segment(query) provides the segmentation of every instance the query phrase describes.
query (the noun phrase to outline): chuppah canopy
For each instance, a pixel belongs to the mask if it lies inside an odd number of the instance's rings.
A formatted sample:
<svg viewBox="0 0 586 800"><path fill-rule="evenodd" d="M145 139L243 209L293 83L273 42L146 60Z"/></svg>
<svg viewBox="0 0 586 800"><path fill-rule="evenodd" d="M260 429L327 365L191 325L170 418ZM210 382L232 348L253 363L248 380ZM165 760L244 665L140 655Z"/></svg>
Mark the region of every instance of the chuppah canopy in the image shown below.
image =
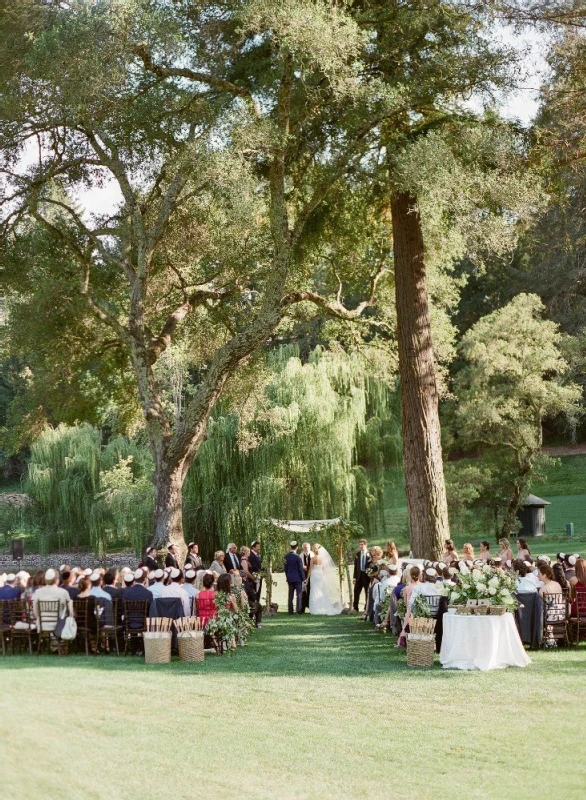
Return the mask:
<svg viewBox="0 0 586 800"><path fill-rule="evenodd" d="M308 533L312 531L318 531L324 528L339 524L342 517L332 519L320 520L279 520L271 518L270 521L274 526L293 533Z"/></svg>

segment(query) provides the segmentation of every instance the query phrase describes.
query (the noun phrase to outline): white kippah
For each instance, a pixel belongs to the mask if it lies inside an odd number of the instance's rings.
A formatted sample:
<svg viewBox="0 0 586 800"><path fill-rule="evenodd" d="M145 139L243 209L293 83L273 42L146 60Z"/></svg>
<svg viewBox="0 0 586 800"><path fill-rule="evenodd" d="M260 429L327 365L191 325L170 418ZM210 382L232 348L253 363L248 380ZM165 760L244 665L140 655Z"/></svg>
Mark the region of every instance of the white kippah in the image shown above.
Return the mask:
<svg viewBox="0 0 586 800"><path fill-rule="evenodd" d="M163 578L164 574L165 574L163 570L164 569L158 568L153 574L153 575L155 579L159 579Z"/></svg>
<svg viewBox="0 0 586 800"><path fill-rule="evenodd" d="M577 560L575 556L573 555L572 555L568 557L568 562L570 566L575 566Z"/></svg>
<svg viewBox="0 0 586 800"><path fill-rule="evenodd" d="M97 581L101 577L101 573L97 570L93 571L89 577L91 582Z"/></svg>
<svg viewBox="0 0 586 800"><path fill-rule="evenodd" d="M45 579L48 580L53 580L57 577L57 573L54 569L50 568L45 573ZM12 575L12 580L14 580L16 576ZM10 575L9 578L10 580Z"/></svg>
<svg viewBox="0 0 586 800"><path fill-rule="evenodd" d="M138 580L142 579L145 573L145 572L142 568L138 568L135 572L133 577L137 580Z"/></svg>
<svg viewBox="0 0 586 800"><path fill-rule="evenodd" d="M124 577L124 581L130 583L134 581L134 575L133 573L129 571L130 572L125 573Z"/></svg>
<svg viewBox="0 0 586 800"><path fill-rule="evenodd" d="M560 552L559 554L559 558L564 559L565 557L565 553Z"/></svg>
<svg viewBox="0 0 586 800"><path fill-rule="evenodd" d="M432 568L428 568L426 571L426 575L430 576L431 577L438 575L437 574L436 570Z"/></svg>
<svg viewBox="0 0 586 800"><path fill-rule="evenodd" d="M187 570L185 573L185 577L189 579L194 578L196 574L194 570Z"/></svg>
<svg viewBox="0 0 586 800"><path fill-rule="evenodd" d="M84 575L89 577L92 573L94 571L90 568L86 568L83 572Z"/></svg>
<svg viewBox="0 0 586 800"><path fill-rule="evenodd" d="M446 565L444 562L439 562L437 565L438 569L442 570L445 569Z"/></svg>
<svg viewBox="0 0 586 800"><path fill-rule="evenodd" d="M11 573L7 575L6 580L8 582L12 582L16 579L16 575L13 573Z"/></svg>
<svg viewBox="0 0 586 800"><path fill-rule="evenodd" d="M170 573L171 578L174 579L178 578L180 576L181 572L178 568L173 568Z"/></svg>

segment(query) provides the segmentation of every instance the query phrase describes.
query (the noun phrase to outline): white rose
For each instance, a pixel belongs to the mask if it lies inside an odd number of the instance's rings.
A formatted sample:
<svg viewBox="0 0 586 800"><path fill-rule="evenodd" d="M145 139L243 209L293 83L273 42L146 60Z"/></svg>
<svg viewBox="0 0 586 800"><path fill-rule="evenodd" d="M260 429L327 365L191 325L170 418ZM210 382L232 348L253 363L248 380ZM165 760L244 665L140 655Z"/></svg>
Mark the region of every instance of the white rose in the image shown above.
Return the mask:
<svg viewBox="0 0 586 800"><path fill-rule="evenodd" d="M482 574L478 569L474 569L472 572L472 577L475 582L483 581L482 580L483 577Z"/></svg>
<svg viewBox="0 0 586 800"><path fill-rule="evenodd" d="M488 574L489 574L492 572L492 568L490 565L486 564L485 564L482 569L483 573Z"/></svg>
<svg viewBox="0 0 586 800"><path fill-rule="evenodd" d="M488 589L489 594L492 596L496 595L496 588L495 588L492 586L491 585Z"/></svg>
<svg viewBox="0 0 586 800"><path fill-rule="evenodd" d="M479 584L477 587L479 594L486 594L488 590L486 586L482 584Z"/></svg>
<svg viewBox="0 0 586 800"><path fill-rule="evenodd" d="M488 585L491 587L497 587L499 584L499 579L496 575L489 580Z"/></svg>
<svg viewBox="0 0 586 800"><path fill-rule="evenodd" d="M460 593L456 591L457 592L452 592L451 596L451 600L453 601L457 600L460 596Z"/></svg>
<svg viewBox="0 0 586 800"><path fill-rule="evenodd" d="M460 574L463 575L468 575L470 574L470 570L468 568L464 563L465 562L460 562Z"/></svg>

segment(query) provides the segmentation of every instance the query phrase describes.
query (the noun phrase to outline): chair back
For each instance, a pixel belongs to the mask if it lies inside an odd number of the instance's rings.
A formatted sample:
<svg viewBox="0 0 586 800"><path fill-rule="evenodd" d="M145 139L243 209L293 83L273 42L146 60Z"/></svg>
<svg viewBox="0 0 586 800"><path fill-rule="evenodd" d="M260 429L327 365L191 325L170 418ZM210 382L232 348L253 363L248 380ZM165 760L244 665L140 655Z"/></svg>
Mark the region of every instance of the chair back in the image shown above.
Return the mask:
<svg viewBox="0 0 586 800"><path fill-rule="evenodd" d="M164 617L174 619L180 618L184 616L183 605L181 599L177 597L167 597L165 598L155 598L150 605L150 609L149 616L154 617Z"/></svg>
<svg viewBox="0 0 586 800"><path fill-rule="evenodd" d="M543 597L544 607L544 624L551 625L557 623L565 623L568 618L568 600L567 589L560 593L545 594Z"/></svg>
<svg viewBox="0 0 586 800"><path fill-rule="evenodd" d="M581 618L586 622L586 588L579 586L575 586L575 592L576 604L577 616Z"/></svg>
<svg viewBox="0 0 586 800"><path fill-rule="evenodd" d="M96 597L96 611L98 618L99 627L110 626L114 626L114 617L113 600L109 601L101 597Z"/></svg>
<svg viewBox="0 0 586 800"><path fill-rule="evenodd" d="M431 614L432 618L437 618L439 613L440 603L443 597L442 595L435 595L429 596L425 595L424 598L427 602L431 610Z"/></svg>
<svg viewBox="0 0 586 800"><path fill-rule="evenodd" d="M137 633L146 631L146 618L148 614L149 601L135 601L123 600L124 625L127 632Z"/></svg>
<svg viewBox="0 0 586 800"><path fill-rule="evenodd" d="M37 621L39 633L48 632L52 632L56 626L59 616L60 608L61 604L59 600L53 601L46 601L40 600L38 603L39 616Z"/></svg>
<svg viewBox="0 0 586 800"><path fill-rule="evenodd" d="M72 602L78 630L80 633L88 631L88 630L95 631L96 625L90 623L93 622L92 617L96 612L96 605L89 602L90 598L82 599L81 600L75 599Z"/></svg>
<svg viewBox="0 0 586 800"><path fill-rule="evenodd" d="M7 602L10 625L13 627L16 623L24 623L24 625L18 625L22 630L26 630L25 626L31 628L35 628L35 622L31 604L24 600L12 600Z"/></svg>
<svg viewBox="0 0 586 800"><path fill-rule="evenodd" d="M0 624L2 629L5 630L9 628L11 623L10 620L10 608L9 603L12 601L0 599Z"/></svg>

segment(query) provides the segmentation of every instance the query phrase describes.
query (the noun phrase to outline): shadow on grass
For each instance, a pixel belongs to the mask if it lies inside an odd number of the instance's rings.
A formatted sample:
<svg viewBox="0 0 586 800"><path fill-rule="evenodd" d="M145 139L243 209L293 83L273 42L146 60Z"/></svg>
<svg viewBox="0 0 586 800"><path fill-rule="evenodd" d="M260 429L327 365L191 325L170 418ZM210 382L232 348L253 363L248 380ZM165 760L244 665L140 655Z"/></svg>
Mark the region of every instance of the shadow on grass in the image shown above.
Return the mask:
<svg viewBox="0 0 586 800"><path fill-rule="evenodd" d="M88 656L75 654L64 657L49 655L17 655L0 658L0 672L31 669L81 669L117 672L163 672L175 675L210 674L253 674L263 676L287 676L326 675L352 677L419 673L424 679L441 677L447 681L463 674L459 671L442 669L437 657L433 668L413 670L407 667L405 650L395 648L396 638L381 634L375 634L372 627L354 617L318 618L307 616L301 618L280 614L266 622L261 630L254 633L245 648L239 648L233 655L221 657L209 655L203 663L186 663L174 658L170 664L158 665L146 665L141 656ZM531 658L540 662L538 668L562 673L584 668L585 649L563 651L570 656L574 652L579 658L551 659L551 663L547 663L547 653L530 653Z"/></svg>

